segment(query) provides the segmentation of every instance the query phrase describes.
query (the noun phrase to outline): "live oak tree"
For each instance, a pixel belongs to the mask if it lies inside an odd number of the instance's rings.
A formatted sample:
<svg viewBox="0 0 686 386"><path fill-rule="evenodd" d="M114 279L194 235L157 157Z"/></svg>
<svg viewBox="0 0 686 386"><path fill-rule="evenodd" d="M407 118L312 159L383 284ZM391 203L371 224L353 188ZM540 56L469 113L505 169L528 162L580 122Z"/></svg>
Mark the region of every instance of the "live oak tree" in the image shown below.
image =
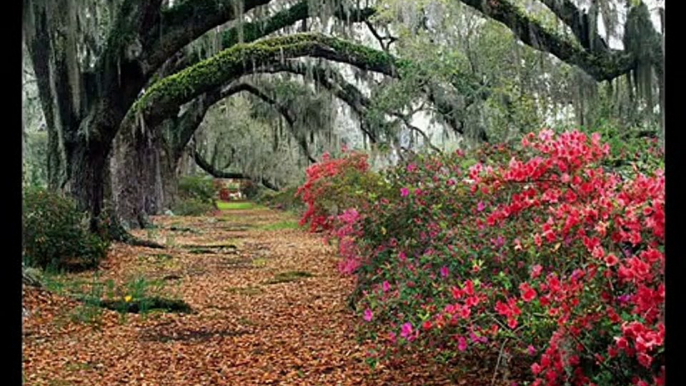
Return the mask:
<svg viewBox="0 0 686 386"><path fill-rule="evenodd" d="M173 193L174 167L210 107L230 95L221 95L247 74L291 72L304 57L350 64L358 69L373 91L368 95L317 64L307 74L318 73L318 83L349 105L359 118L361 130L370 141L394 141L394 127L400 125L432 142L412 121L412 114L426 108L454 133L485 141L500 134L489 128L497 115L530 126L540 123L521 111L537 103L527 96L530 89L542 95L539 78L515 59L509 64L496 62L508 48L489 50L484 43L504 41L502 28L506 28L515 40L535 50L520 50L525 63L534 63L532 51L550 54L540 61L555 69L546 71L554 75L558 69L573 68L581 70L591 80L587 89L593 91L595 83L628 79L613 88L626 90L629 99L642 101L645 111L664 103L661 36L653 27L645 3L628 2L622 50L610 48L610 33L621 29L613 15L612 6L623 2L608 0L594 0L587 11L571 0L543 0L527 11L520 0L370 1L361 6L347 1L192 0L169 2L158 0L122 0L77 2L73 0L28 0L24 16L25 45L31 59L48 132L48 177L50 188L63 190L75 197L81 207L90 211L94 229L101 214L108 184L118 212L130 222L141 214L158 212ZM380 47L374 50L343 29L333 30L338 37L320 33L293 33L294 29L309 31L315 19L323 25L331 20L368 27ZM485 33L468 35L469 29L447 27L476 20L489 26ZM501 67L518 71L517 77L495 73ZM603 19L609 36L601 36L597 23ZM309 144L300 137L298 147L306 150ZM589 107L576 103L575 110L583 112ZM569 96L561 94L555 103ZM584 101L584 94L574 99Z"/></svg>
<svg viewBox="0 0 686 386"><path fill-rule="evenodd" d="M25 43L33 62L42 106L48 127L49 145L48 169L51 188L64 190L73 196L81 208L90 210L93 228L97 228L97 219L102 210L105 192L107 161L115 137L125 116L144 87L160 68L182 48L213 28L235 19L241 14L268 3L267 0L241 1L189 0L170 5L160 0L126 0L80 4L72 0L31 0L26 3L24 15L24 29ZM95 20L107 24L106 33L100 38L101 28L89 26L89 22ZM173 113L176 108L161 103L162 110L167 114ZM150 124L160 123L163 119L157 114Z"/></svg>

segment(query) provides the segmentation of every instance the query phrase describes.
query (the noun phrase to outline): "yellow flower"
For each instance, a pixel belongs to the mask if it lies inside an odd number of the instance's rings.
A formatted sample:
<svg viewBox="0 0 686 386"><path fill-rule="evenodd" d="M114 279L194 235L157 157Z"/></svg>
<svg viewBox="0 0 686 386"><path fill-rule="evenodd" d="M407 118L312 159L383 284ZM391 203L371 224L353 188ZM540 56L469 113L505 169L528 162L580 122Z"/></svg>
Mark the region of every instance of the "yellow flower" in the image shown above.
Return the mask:
<svg viewBox="0 0 686 386"><path fill-rule="evenodd" d="M126 303L130 302L132 300L132 296L128 295L127 296L126 295L124 299Z"/></svg>

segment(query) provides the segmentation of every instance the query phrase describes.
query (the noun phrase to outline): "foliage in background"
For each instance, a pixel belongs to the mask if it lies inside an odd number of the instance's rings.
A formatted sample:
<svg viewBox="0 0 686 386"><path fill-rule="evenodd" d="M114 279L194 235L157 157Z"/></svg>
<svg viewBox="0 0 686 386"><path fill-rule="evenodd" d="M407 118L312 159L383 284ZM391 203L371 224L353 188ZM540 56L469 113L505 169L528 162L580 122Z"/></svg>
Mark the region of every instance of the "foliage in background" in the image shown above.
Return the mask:
<svg viewBox="0 0 686 386"><path fill-rule="evenodd" d="M172 212L177 215L186 216L200 216L216 210L216 201L219 197L219 186L215 184L213 178L200 175L188 175L180 178L179 183L179 199L172 205Z"/></svg>
<svg viewBox="0 0 686 386"><path fill-rule="evenodd" d="M185 216L201 216L217 210L216 205L197 198L185 198L179 200L173 204L172 208L172 212L176 215Z"/></svg>
<svg viewBox="0 0 686 386"><path fill-rule="evenodd" d="M295 212L300 214L304 213L306 207L296 195L297 187L286 187L276 192L266 189L261 189L257 195L252 199L256 202L271 208L276 209Z"/></svg>
<svg viewBox="0 0 686 386"><path fill-rule="evenodd" d="M179 194L181 198L188 199L193 199L210 204L213 204L217 198L218 194L218 188L214 183L212 178L200 175L190 175L181 177L179 181Z"/></svg>
<svg viewBox="0 0 686 386"><path fill-rule="evenodd" d="M317 220L329 226L331 235L340 241L343 272L356 274L358 288L353 299L365 323L362 336L374 340L389 356L400 350L417 350L433 357L495 351L530 365L534 384L659 384L664 378L664 175L658 161L650 160L648 168L629 167L630 173L620 174L606 165L612 149L600 141L600 135L588 135L575 131L557 135L545 129L536 137L530 133L519 144L484 147L473 152L421 157L384 173L384 179L394 193L371 204ZM311 206L317 208L330 197L319 197L312 189ZM337 180L337 173L330 173L316 184ZM644 157L662 157L655 148Z"/></svg>
<svg viewBox="0 0 686 386"><path fill-rule="evenodd" d="M22 225L23 237L22 244L24 261L28 266L60 270L73 270L95 268L106 255L110 243L94 234L89 232L87 218L84 212L79 211L73 201L58 194L49 192L39 188L28 188L24 190L23 201Z"/></svg>
<svg viewBox="0 0 686 386"><path fill-rule="evenodd" d="M22 160L23 162L22 187L34 187L43 188L47 187L47 182L48 178L47 174L47 132L43 131L25 133Z"/></svg>

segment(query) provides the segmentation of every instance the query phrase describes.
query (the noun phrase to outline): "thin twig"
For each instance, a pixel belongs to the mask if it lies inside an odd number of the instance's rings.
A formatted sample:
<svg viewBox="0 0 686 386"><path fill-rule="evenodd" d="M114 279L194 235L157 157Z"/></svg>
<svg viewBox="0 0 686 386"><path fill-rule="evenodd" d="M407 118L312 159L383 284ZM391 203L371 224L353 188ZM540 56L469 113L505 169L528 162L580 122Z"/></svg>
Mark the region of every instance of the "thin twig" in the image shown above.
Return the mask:
<svg viewBox="0 0 686 386"><path fill-rule="evenodd" d="M507 339L505 339L502 344L500 350L499 354L494 371L491 383L492 386L495 382L496 377L498 368L500 363L505 345L507 343Z"/></svg>

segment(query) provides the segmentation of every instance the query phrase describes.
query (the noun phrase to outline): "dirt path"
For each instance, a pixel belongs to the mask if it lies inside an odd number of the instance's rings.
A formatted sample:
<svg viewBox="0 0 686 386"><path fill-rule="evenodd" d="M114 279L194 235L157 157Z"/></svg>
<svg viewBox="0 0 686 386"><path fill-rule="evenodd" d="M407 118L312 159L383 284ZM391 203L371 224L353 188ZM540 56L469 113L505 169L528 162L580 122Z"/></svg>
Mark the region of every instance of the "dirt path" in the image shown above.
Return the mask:
<svg viewBox="0 0 686 386"><path fill-rule="evenodd" d="M365 348L356 343L353 315L346 307L346 297L352 288L352 281L340 276L336 269L337 259L332 248L324 245L320 237L292 227L296 219L284 213L259 208L247 210L228 210L214 217L158 217L154 222L160 227L152 233L141 230L137 235L165 241L171 247L164 251L121 245L114 246L98 275L101 281L111 279L120 284L135 276L166 282L164 291L187 302L194 310L193 314L154 313L144 316L129 314L124 322L115 311L103 311L99 327L69 320L80 304L46 291L26 289L23 301L33 315L24 322L24 377L28 385L273 385L429 385L452 384L417 368L380 368L373 372L365 362ZM93 273L82 273L69 278L93 278ZM224 248L190 247L186 245L220 245Z"/></svg>

